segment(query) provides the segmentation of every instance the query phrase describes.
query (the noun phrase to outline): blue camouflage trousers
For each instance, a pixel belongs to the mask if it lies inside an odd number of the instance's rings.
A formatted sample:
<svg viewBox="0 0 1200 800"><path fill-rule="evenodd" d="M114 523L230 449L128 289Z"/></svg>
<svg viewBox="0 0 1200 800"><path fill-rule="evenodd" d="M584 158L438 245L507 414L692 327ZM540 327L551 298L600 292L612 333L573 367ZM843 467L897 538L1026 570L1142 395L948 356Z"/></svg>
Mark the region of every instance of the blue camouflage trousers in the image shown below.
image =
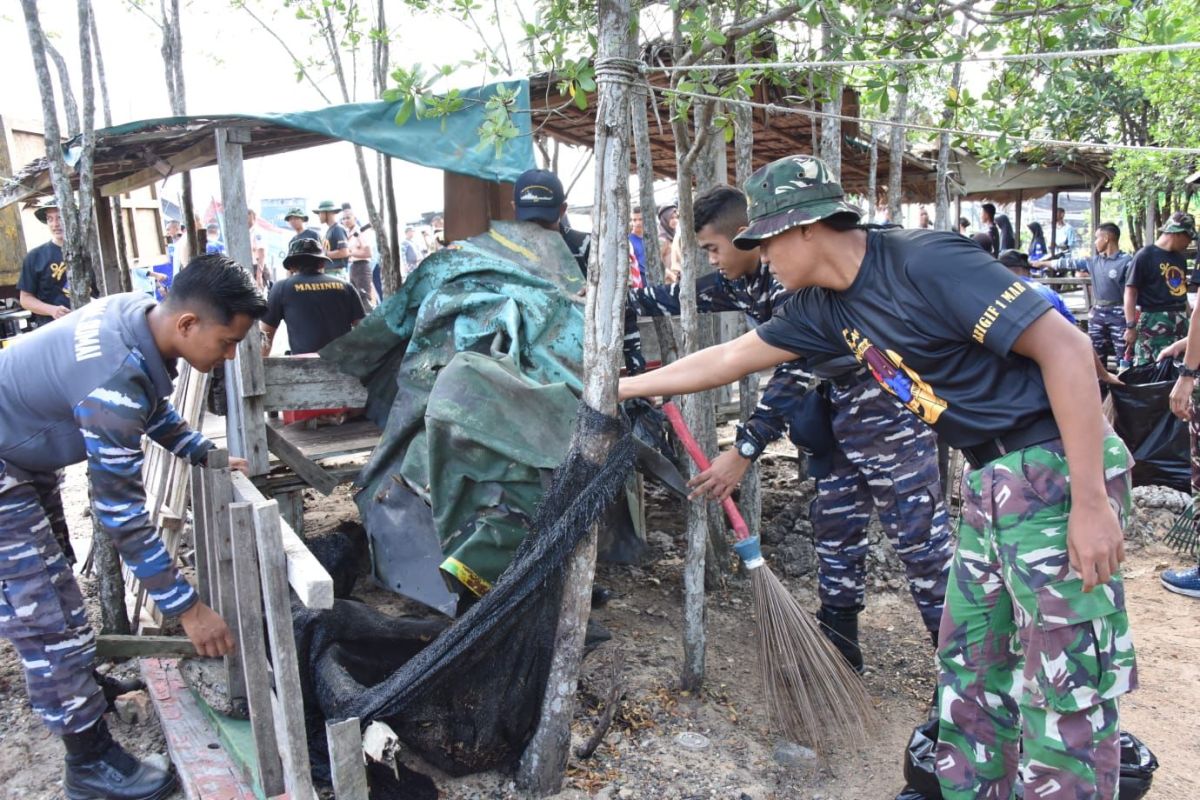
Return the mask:
<svg viewBox="0 0 1200 800"><path fill-rule="evenodd" d="M1094 350L1102 360L1110 353L1117 362L1125 358L1126 346L1124 339L1125 327L1124 309L1121 305L1109 306L1094 305L1088 321L1088 333Z"/></svg>
<svg viewBox="0 0 1200 800"><path fill-rule="evenodd" d="M1010 800L1020 779L1029 800L1113 800L1117 796L1120 762L1117 698L1137 686L1136 664L1120 576L1085 593L1080 579L1069 564L1066 535L1071 500L1066 459L1060 442L1052 442L1008 454L963 477L964 506L939 642L939 730L936 761L942 796L949 800ZM1107 435L1103 455L1107 494L1124 526L1131 508L1129 452L1117 436Z"/></svg>
<svg viewBox="0 0 1200 800"><path fill-rule="evenodd" d="M94 724L104 713L105 700L91 673L96 649L94 632L88 622L83 598L68 562L56 539L39 486L57 486L56 475L35 475L0 460L0 635L12 642L22 660L31 705L51 731L58 735L81 732Z"/></svg>
<svg viewBox="0 0 1200 800"><path fill-rule="evenodd" d="M909 587L927 629L936 636L940 623L953 544L948 516L944 506L937 460L937 442L933 431L895 401L878 383L868 379L848 388L831 387L835 448L831 473L818 481L810 512L819 564L818 577L821 604L837 608L860 608L864 605L866 562L869 545L867 526L874 508L885 533L905 568Z"/></svg>

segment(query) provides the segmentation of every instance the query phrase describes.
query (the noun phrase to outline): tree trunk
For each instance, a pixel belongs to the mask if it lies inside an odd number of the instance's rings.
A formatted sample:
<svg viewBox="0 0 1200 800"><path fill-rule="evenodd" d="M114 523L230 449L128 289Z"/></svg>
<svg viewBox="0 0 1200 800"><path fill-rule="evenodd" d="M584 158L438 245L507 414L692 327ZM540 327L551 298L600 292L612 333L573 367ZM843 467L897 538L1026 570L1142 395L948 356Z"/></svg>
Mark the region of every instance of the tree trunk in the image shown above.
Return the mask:
<svg viewBox="0 0 1200 800"><path fill-rule="evenodd" d="M870 140L867 191L867 206L865 213L868 221L873 221L876 215L876 210L879 201L878 192L878 139L873 125L868 125L867 129Z"/></svg>
<svg viewBox="0 0 1200 800"><path fill-rule="evenodd" d="M899 125L893 125L891 129L890 139L888 195L888 205L890 221L896 224L902 224L902 194L903 160L905 149L905 129ZM893 120L901 123L906 122L908 97L908 68L901 67L898 73L894 106Z"/></svg>
<svg viewBox="0 0 1200 800"><path fill-rule="evenodd" d="M821 132L819 154L834 181L841 181L842 125L841 120L833 117L824 117L821 121ZM842 114L842 81L840 73L834 69L825 74L826 86L826 97L821 106L822 111L828 114L838 115ZM840 51L839 44L831 26L824 22L821 27L822 41L821 53L824 60L833 60Z"/></svg>
<svg viewBox="0 0 1200 800"><path fill-rule="evenodd" d="M950 135L947 131L938 136L938 151L936 169L936 186L934 227L939 230L957 230L957 220L950 217ZM950 92L957 103L962 77L962 62L957 60L952 69ZM948 130L955 119L955 112L948 98L941 117L941 127ZM964 19L959 34L959 43L963 45L967 30L968 22Z"/></svg>
<svg viewBox="0 0 1200 800"><path fill-rule="evenodd" d="M46 53L54 64L58 77L63 100L64 113L67 124L67 134L70 139L80 134L80 114L78 104L74 93L68 68L64 58L54 46L46 41Z"/></svg>
<svg viewBox="0 0 1200 800"><path fill-rule="evenodd" d="M753 171L753 111L747 107L738 107L734 113L735 134L734 138L736 183L740 187L745 185ZM761 519L761 480L758 460L752 462L742 481L740 489L740 508L752 536L759 535ZM759 377L755 372L739 380L739 420L744 424L755 411L759 394Z"/></svg>
<svg viewBox="0 0 1200 800"><path fill-rule="evenodd" d="M627 83L635 76L612 59L631 59L634 55L631 0L599 0L597 77L596 176L594 202L595 260L587 276L583 401L590 407L607 414L616 406L628 269L628 179L630 160L630 115ZM589 612L597 533L595 525L578 547L566 568L555 646L538 727L524 753L516 773L520 790L542 797L560 790L569 753L570 733L582 646ZM584 456L598 465L606 459L613 443L605 438L580 441Z"/></svg>
<svg viewBox="0 0 1200 800"><path fill-rule="evenodd" d="M631 97L631 119L639 182L640 198L647 241L653 241L655 246L646 248L646 269L650 284L661 284L665 282L665 269L657 248L658 226L657 212L647 214L647 209L655 209L653 185L653 162L650 147L648 112L648 99L644 89ZM670 319L663 316L652 317L662 363L666 364L678 358L677 345Z"/></svg>
<svg viewBox="0 0 1200 800"><path fill-rule="evenodd" d="M119 195L111 198L112 217L117 245L116 285L122 293L131 291L132 287L127 250L127 241L123 215ZM96 66L96 75L101 95L104 124L106 128L112 126L111 108L103 59L95 16L93 12L90 21L90 30ZM108 273L106 264L106 291L113 291L108 286Z"/></svg>

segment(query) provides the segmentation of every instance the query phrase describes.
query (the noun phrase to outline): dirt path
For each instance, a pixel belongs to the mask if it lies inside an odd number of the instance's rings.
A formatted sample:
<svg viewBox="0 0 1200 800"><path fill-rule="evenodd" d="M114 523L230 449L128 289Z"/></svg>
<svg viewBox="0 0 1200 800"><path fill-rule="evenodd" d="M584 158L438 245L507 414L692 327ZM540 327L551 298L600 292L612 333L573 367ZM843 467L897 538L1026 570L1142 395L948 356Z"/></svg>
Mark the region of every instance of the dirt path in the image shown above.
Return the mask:
<svg viewBox="0 0 1200 800"><path fill-rule="evenodd" d="M576 744L588 736L596 714L596 699L608 689L612 651L622 650L624 699L612 727L592 759L571 761L566 797L763 800L892 800L901 787L900 761L912 728L924 719L935 680L932 653L914 606L882 561L873 561L873 582L862 622L868 686L879 714L868 741L823 767L803 759L794 767L777 762L755 675L750 591L738 578L708 599L707 691L699 698L674 689L682 660L679 604L682 566L677 507L660 501L651 511L650 557L642 568L601 565L597 579L615 590L612 602L595 617L614 634L587 662L581 685L581 709L574 729ZM1141 688L1123 703L1123 727L1142 737L1162 762L1150 797L1160 800L1196 798L1195 764L1200 763L1200 602L1164 592L1157 574L1179 560L1165 547L1154 544L1132 551L1126 567L1127 596L1139 655ZM27 707L19 663L9 644L0 643L0 785L3 798L60 797L61 745L46 733ZM805 573L808 557L797 549L796 534L776 531L773 563L805 607L816 607L813 576ZM453 779L423 768L435 777L444 797L476 800L518 797L508 776L489 774ZM355 514L348 492L342 488L330 499L311 497L308 520L312 536ZM804 529L786 469L768 492L768 508L788 531ZM86 552L83 472L70 470L66 503L78 553ZM164 750L158 725L126 726L114 720L114 734L141 756ZM95 588L84 580L85 595Z"/></svg>

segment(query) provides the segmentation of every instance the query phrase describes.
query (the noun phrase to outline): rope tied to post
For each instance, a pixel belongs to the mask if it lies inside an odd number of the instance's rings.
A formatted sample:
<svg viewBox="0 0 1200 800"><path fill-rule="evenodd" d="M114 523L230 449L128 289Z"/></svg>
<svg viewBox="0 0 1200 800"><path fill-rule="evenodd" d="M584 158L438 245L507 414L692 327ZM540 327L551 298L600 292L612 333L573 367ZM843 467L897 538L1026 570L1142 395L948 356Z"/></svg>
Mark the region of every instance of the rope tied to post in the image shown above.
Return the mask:
<svg viewBox="0 0 1200 800"><path fill-rule="evenodd" d="M636 59L615 56L596 59L594 68L597 83L608 82L631 89L640 88L646 72L646 64Z"/></svg>

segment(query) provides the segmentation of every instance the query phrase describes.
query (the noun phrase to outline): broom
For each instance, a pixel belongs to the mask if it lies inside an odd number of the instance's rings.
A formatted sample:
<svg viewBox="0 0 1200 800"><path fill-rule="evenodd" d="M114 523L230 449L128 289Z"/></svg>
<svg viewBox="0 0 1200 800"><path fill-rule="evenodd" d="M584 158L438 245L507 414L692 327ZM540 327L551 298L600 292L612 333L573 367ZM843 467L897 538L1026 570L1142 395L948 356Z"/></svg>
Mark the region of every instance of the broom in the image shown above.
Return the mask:
<svg viewBox="0 0 1200 800"><path fill-rule="evenodd" d="M750 575L756 611L758 664L764 690L768 717L788 739L807 742L818 754L827 755L843 744L855 746L863 742L874 708L863 682L819 628L814 616L804 610L764 562L758 537L752 535L731 497L721 502L737 538L734 547ZM671 400L663 404L663 411L692 460L704 471L710 463L687 427L677 406Z"/></svg>

